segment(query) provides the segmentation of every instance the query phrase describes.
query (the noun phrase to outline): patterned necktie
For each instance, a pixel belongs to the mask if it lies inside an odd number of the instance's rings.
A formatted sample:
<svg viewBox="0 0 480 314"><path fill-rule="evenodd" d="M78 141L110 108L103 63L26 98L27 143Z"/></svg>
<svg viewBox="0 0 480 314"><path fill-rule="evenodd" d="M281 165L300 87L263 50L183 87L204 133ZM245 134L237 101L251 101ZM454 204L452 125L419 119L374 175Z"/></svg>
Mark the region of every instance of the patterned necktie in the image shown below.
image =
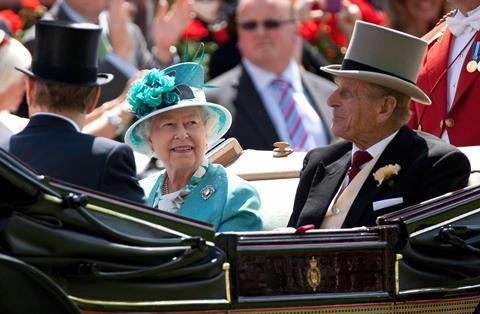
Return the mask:
<svg viewBox="0 0 480 314"><path fill-rule="evenodd" d="M372 159L373 157L366 151L359 150L354 153L352 160L352 162L347 174L349 179L349 184L353 179L360 171L360 167L364 164Z"/></svg>
<svg viewBox="0 0 480 314"><path fill-rule="evenodd" d="M293 96L294 91L290 84L285 79L278 77L271 82L276 92L279 105L286 124L291 145L295 151L307 151L313 148L312 143L314 141L308 141L310 136L306 130L302 120L302 118L297 109L297 105Z"/></svg>

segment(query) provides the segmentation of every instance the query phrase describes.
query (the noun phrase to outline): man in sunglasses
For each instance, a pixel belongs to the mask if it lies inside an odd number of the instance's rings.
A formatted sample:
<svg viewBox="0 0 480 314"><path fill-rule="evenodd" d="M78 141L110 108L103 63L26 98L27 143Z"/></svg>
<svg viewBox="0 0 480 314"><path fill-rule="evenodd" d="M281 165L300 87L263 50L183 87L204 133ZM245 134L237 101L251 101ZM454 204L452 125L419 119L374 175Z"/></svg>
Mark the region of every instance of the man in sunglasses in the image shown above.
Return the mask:
<svg viewBox="0 0 480 314"><path fill-rule="evenodd" d="M280 140L289 142L292 148L298 151L304 151L330 143L333 138L328 126L331 124L332 114L326 103L326 99L333 91L335 87L330 81L302 70L295 60L295 52L300 50L301 39L297 32L294 11L290 0L240 0L237 7L236 18L238 37L238 47L242 55L241 64L210 82L218 88L207 91L207 100L226 106L232 112L233 118L232 126L227 136L236 137L244 148L261 149L271 149L273 143Z"/></svg>

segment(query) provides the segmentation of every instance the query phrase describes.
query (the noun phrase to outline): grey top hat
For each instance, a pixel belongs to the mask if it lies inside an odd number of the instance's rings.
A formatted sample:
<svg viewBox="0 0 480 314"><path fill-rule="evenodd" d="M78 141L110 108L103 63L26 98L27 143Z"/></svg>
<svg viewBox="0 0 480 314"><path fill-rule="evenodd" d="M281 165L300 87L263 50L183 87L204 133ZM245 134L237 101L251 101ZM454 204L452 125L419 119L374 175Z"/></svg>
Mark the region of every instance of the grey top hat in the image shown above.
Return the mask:
<svg viewBox="0 0 480 314"><path fill-rule="evenodd" d="M410 97L420 103L427 105L431 104L429 97L419 88L415 85L416 79L423 56L427 46L427 42L414 36L395 30L362 21L357 21L353 33L352 39L350 43L345 57L341 65L332 65L320 68L324 71L337 76L354 78L384 86L400 92Z"/></svg>

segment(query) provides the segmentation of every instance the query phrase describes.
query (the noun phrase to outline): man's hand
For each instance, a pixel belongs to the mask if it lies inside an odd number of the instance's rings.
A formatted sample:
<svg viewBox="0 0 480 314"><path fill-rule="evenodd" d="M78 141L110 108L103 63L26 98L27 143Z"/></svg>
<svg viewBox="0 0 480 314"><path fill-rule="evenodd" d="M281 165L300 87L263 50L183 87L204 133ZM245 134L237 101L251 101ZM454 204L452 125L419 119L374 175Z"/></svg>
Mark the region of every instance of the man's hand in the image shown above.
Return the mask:
<svg viewBox="0 0 480 314"><path fill-rule="evenodd" d="M323 18L325 14L325 12L320 9L318 9L312 10L312 6L316 4L321 8L323 5L324 0L297 0L294 4L294 9L296 12L299 22L302 23L310 19L312 19L319 20Z"/></svg>
<svg viewBox="0 0 480 314"><path fill-rule="evenodd" d="M352 3L348 0L343 0L342 2L341 11L337 15L337 26L342 32L345 36L348 44L351 38L355 24L356 20L362 20L362 14L358 5Z"/></svg>
<svg viewBox="0 0 480 314"><path fill-rule="evenodd" d="M130 21L130 12L129 3L124 0L112 0L110 4L109 11L109 18L108 22L109 26L109 39L112 46L112 52L122 59L126 60L131 49L132 41L129 35L128 29L128 25Z"/></svg>
<svg viewBox="0 0 480 314"><path fill-rule="evenodd" d="M157 51L157 58L163 63L169 63L172 57L170 51L170 47L178 42L182 33L191 21L193 15L192 8L193 0L175 0L169 11L167 0L159 0L157 12L153 25L153 35L155 44Z"/></svg>

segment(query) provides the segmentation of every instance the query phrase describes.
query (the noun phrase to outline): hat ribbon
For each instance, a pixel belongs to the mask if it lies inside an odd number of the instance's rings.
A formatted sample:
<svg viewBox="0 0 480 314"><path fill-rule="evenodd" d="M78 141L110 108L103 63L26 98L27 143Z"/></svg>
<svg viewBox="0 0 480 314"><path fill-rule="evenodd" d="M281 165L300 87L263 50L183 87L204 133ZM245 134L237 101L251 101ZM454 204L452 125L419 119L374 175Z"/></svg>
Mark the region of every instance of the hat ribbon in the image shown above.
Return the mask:
<svg viewBox="0 0 480 314"><path fill-rule="evenodd" d="M414 82L410 80L393 73L372 66L359 62L349 59L344 59L342 63L341 70L348 71L350 70L361 71L373 72L395 77L415 85L415 83Z"/></svg>

